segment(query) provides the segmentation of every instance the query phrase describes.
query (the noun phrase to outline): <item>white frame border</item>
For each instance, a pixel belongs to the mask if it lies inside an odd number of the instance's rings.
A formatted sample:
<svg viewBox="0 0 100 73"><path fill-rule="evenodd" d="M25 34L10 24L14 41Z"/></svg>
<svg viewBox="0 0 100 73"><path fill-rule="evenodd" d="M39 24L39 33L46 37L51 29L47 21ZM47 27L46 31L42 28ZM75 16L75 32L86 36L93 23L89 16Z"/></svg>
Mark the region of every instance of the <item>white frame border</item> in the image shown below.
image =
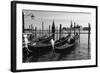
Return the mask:
<svg viewBox="0 0 100 73"><path fill-rule="evenodd" d="M22 4L17 4L16 8L17 7L16 11L17 15L16 18L17 16L16 24L17 28L16 35L16 47L17 45L16 49L16 53L17 51L16 56L16 66L17 68L15 69L19 70L28 69L32 69L47 68L62 67L69 67L78 66L93 65L97 65L95 64L96 62L96 43L95 45L96 41L96 36L93 35L96 35L96 27L95 29L96 25L96 19L95 21L96 17L96 9L80 7L70 7L64 6L66 7L60 6L62 7L58 6L54 6L40 5L32 4L34 5ZM22 9L25 9L29 10L27 9L34 10L43 10L56 11L60 11L58 10L63 11L67 11L82 12L90 12L92 17L91 20L92 18L91 27L91 33L92 31L91 36L92 41L91 44L91 59L89 60L81 60L77 61L79 60L75 61L76 60L72 61L68 61L52 62L47 62L43 63L45 62L35 63L37 62L33 63L22 63Z"/></svg>

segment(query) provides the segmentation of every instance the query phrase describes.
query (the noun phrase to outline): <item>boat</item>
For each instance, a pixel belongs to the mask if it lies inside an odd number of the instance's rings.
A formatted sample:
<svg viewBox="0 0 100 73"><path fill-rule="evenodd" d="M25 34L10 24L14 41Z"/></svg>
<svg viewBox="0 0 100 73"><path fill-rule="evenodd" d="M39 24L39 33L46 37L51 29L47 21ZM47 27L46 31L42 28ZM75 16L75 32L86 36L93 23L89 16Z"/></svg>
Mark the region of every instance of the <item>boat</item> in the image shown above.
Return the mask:
<svg viewBox="0 0 100 73"><path fill-rule="evenodd" d="M31 43L37 43L35 42L46 43L50 43L50 41L52 37L53 36L46 37L48 36L42 36L44 37L40 37L32 40Z"/></svg>
<svg viewBox="0 0 100 73"><path fill-rule="evenodd" d="M66 40L62 41L62 45L61 43L61 41L59 45L57 44L55 44L54 48L56 49L54 49L56 53L64 53L69 52L75 49L75 45L77 44L79 36L78 34L77 34L72 37L74 38L67 38ZM69 41L69 39L70 39L70 40Z"/></svg>
<svg viewBox="0 0 100 73"><path fill-rule="evenodd" d="M34 55L35 54L37 54L35 53L40 54L44 54L50 51L52 51L52 45L50 41L52 37L50 37L47 39L42 41L36 42L32 42L28 44L28 49L32 51ZM59 45L65 44L70 36L70 35L67 36L62 38L61 37L59 41L58 39L55 43L56 46Z"/></svg>
<svg viewBox="0 0 100 73"><path fill-rule="evenodd" d="M55 41L55 46L59 46L64 45L67 41L68 43L68 40L71 36L71 34L69 34L65 37L63 37L58 40Z"/></svg>
<svg viewBox="0 0 100 73"><path fill-rule="evenodd" d="M44 43L40 41L41 42L35 42L28 44L28 49L32 51L32 53L36 55L39 54L43 54L48 53L48 52L53 50L52 47L53 49L51 42L47 43ZM73 42L75 38L76 40L76 34L73 38L73 39L70 39L70 36L71 38L71 34L69 34L65 37L63 37L56 41L55 42L54 48L55 52L60 52L65 50L70 47L70 48L74 46L75 43ZM70 42L68 42L69 38L70 40Z"/></svg>
<svg viewBox="0 0 100 73"><path fill-rule="evenodd" d="M52 36L48 36L50 37L47 37L41 40L39 40L39 42L44 43L50 43L50 41L52 38Z"/></svg>
<svg viewBox="0 0 100 73"><path fill-rule="evenodd" d="M45 43L47 44L38 42L37 43L29 44L28 45L29 50L31 50L33 54L44 54L52 50L52 45L49 43Z"/></svg>

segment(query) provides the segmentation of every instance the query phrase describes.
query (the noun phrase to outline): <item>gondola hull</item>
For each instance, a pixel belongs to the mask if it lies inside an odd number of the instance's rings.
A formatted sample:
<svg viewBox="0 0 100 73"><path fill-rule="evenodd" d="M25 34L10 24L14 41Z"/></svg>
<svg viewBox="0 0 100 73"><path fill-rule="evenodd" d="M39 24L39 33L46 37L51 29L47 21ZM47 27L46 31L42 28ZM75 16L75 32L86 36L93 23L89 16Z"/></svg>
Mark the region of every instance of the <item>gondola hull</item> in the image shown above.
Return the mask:
<svg viewBox="0 0 100 73"><path fill-rule="evenodd" d="M55 52L58 53L68 53L75 50L75 44L77 43L71 44L67 44L69 43L65 44L65 46L57 47L55 47Z"/></svg>
<svg viewBox="0 0 100 73"><path fill-rule="evenodd" d="M55 52L58 53L70 53L70 52L75 50L75 46L77 45L78 41L78 36L77 39L75 35L75 39L71 42L65 41L67 42L59 46L56 46L55 44Z"/></svg>
<svg viewBox="0 0 100 73"><path fill-rule="evenodd" d="M28 45L29 50L31 50L34 55L38 55L36 54L40 55L44 54L52 50L52 45L50 44L40 44L36 45Z"/></svg>
<svg viewBox="0 0 100 73"><path fill-rule="evenodd" d="M31 43L36 42L45 43L49 43L52 37L53 36L48 36L50 37L41 37L33 40Z"/></svg>
<svg viewBox="0 0 100 73"><path fill-rule="evenodd" d="M29 50L30 50L34 53L38 53L39 54L40 53L47 52L52 50L52 45L50 41L51 37L48 38L48 39L41 41L37 42L33 42L29 44L28 45ZM69 37L71 36L67 36L67 37L62 40L64 41L58 42L56 42L55 45L59 45L63 44L67 42L68 37ZM66 40L64 40L64 39L65 39Z"/></svg>

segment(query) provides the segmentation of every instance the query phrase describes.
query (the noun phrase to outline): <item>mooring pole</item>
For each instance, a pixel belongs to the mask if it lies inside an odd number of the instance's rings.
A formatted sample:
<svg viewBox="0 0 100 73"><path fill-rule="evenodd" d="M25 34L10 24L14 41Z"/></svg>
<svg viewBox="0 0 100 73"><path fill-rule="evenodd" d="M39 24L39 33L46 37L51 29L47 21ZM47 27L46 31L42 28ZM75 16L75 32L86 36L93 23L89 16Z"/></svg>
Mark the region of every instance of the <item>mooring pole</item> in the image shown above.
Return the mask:
<svg viewBox="0 0 100 73"><path fill-rule="evenodd" d="M76 23L74 21L74 37L75 35L75 31L76 33L75 29Z"/></svg>
<svg viewBox="0 0 100 73"><path fill-rule="evenodd" d="M90 27L90 23L88 23L88 57L89 59L90 51L90 32L91 28Z"/></svg>
<svg viewBox="0 0 100 73"><path fill-rule="evenodd" d="M56 31L57 35L56 33L57 39L55 40L58 40L58 25L57 28L57 33Z"/></svg>
<svg viewBox="0 0 100 73"><path fill-rule="evenodd" d="M44 34L44 23L42 21L42 37Z"/></svg>
<svg viewBox="0 0 100 73"><path fill-rule="evenodd" d="M80 44L80 25L79 27L79 46Z"/></svg>
<svg viewBox="0 0 100 73"><path fill-rule="evenodd" d="M37 38L37 27L35 27L35 38Z"/></svg>
<svg viewBox="0 0 100 73"><path fill-rule="evenodd" d="M30 24L30 31L32 34L32 28Z"/></svg>
<svg viewBox="0 0 100 73"><path fill-rule="evenodd" d="M76 59L76 44L75 46L74 49L75 47L74 54L74 59ZM74 37L75 37L75 31L76 33L75 29L76 23L74 21ZM77 39L74 38L74 40L75 40ZM77 41L73 42L75 43Z"/></svg>
<svg viewBox="0 0 100 73"><path fill-rule="evenodd" d="M70 35L72 33L72 29L73 25L71 20L70 31Z"/></svg>
<svg viewBox="0 0 100 73"><path fill-rule="evenodd" d="M25 32L24 21L24 12L22 12L22 22L23 30L23 34Z"/></svg>
<svg viewBox="0 0 100 73"><path fill-rule="evenodd" d="M55 26L54 21L53 19L52 28L52 38L54 39L51 39L52 44L51 42L52 46L53 49L52 50L52 59L55 55L55 50L54 49L55 43L54 45L55 37Z"/></svg>
<svg viewBox="0 0 100 73"><path fill-rule="evenodd" d="M33 29L34 29L31 23L31 30L32 34L34 34Z"/></svg>
<svg viewBox="0 0 100 73"><path fill-rule="evenodd" d="M52 28L52 32L53 40L55 40L55 25L53 20Z"/></svg>
<svg viewBox="0 0 100 73"><path fill-rule="evenodd" d="M59 40L61 37L61 33L62 25L60 23L59 35Z"/></svg>
<svg viewBox="0 0 100 73"><path fill-rule="evenodd" d="M49 37L50 35L50 24L49 26Z"/></svg>

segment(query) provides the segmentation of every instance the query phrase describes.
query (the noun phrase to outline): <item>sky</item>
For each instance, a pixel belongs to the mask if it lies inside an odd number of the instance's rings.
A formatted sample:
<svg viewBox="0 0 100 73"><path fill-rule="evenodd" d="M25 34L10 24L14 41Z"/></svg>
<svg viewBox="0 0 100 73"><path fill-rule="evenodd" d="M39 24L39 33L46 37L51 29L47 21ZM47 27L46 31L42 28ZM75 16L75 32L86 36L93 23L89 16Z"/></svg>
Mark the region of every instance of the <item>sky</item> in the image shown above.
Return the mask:
<svg viewBox="0 0 100 73"><path fill-rule="evenodd" d="M50 24L50 26L51 26L54 20L55 26L56 27L60 28L59 27L61 23L63 27L69 27L71 23L71 20L74 26L74 22L77 24L81 25L83 27L87 27L89 22L90 24L91 22L91 13L87 13L86 11L86 13L78 12L69 12L71 11L67 12L63 12L59 11L60 12L56 11L47 11L43 10L45 11L41 10L43 11L39 10L23 10L24 14L24 22L25 28L29 28L29 24L30 26L31 24L35 27L37 27L37 29L41 29L42 27L42 21L44 24L44 29L48 29ZM35 16L34 17L32 20L31 15Z"/></svg>

